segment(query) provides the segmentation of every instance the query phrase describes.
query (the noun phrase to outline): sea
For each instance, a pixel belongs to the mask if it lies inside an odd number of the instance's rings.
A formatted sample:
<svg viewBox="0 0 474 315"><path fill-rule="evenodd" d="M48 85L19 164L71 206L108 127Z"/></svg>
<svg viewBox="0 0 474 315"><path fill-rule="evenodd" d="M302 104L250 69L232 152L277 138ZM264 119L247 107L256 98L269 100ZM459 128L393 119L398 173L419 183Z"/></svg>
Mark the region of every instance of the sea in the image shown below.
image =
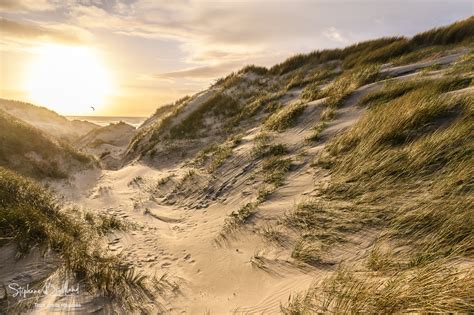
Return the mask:
<svg viewBox="0 0 474 315"><path fill-rule="evenodd" d="M117 123L121 121L133 126L136 128L140 126L147 118L148 117L137 117L115 116L67 116L68 119L73 120L84 120L102 126L106 126L112 123Z"/></svg>

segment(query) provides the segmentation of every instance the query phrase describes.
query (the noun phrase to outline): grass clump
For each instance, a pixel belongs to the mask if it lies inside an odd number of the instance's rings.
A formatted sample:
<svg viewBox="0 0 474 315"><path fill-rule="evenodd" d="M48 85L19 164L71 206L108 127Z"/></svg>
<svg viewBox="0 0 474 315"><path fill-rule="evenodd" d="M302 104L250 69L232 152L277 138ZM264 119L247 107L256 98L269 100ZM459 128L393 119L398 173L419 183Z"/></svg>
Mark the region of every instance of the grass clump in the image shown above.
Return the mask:
<svg viewBox="0 0 474 315"><path fill-rule="evenodd" d="M252 149L252 156L255 158L263 158L271 156L280 156L286 154L288 151L286 147L282 144L277 144L271 143L272 137L266 133L261 133L255 137L254 141L254 145Z"/></svg>
<svg viewBox="0 0 474 315"><path fill-rule="evenodd" d="M138 152L145 153L151 151L157 143L162 135L167 132L170 128L174 119L180 114L189 103L192 97L186 96L170 104L169 104L157 109L156 113L144 122L131 140L128 147L129 154L135 154Z"/></svg>
<svg viewBox="0 0 474 315"><path fill-rule="evenodd" d="M269 113L271 113L280 108L280 105L278 101L285 93L281 90L277 92L270 92L259 96L244 106L242 108L239 114L232 120L232 125L237 125L243 120L248 118L253 117L257 114L262 111Z"/></svg>
<svg viewBox="0 0 474 315"><path fill-rule="evenodd" d="M266 201L275 190L275 189L283 184L284 177L290 168L291 163L291 159L283 159L277 156L273 156L264 160L262 166L262 171L264 178L264 184L259 187L256 200L253 202L249 202L244 205L237 211L233 211L225 221L224 226L220 234L220 237L225 238L226 234L249 222L250 220L255 214L259 205Z"/></svg>
<svg viewBox="0 0 474 315"><path fill-rule="evenodd" d="M78 236L82 230L74 221L64 214L60 212L55 199L50 193L33 182L3 168L0 168L0 211L2 215L0 220L1 232L1 237L11 238L15 241L21 253L25 253L33 247L47 244L48 242L53 243L56 248L63 239L62 238Z"/></svg>
<svg viewBox="0 0 474 315"><path fill-rule="evenodd" d="M238 72L241 73L246 73L251 72L258 75L266 75L268 71L269 70L265 67L253 65L247 65Z"/></svg>
<svg viewBox="0 0 474 315"><path fill-rule="evenodd" d="M267 201L270 196L274 191L275 190L274 186L268 185L261 185L263 186L259 187L257 194L257 202L260 203Z"/></svg>
<svg viewBox="0 0 474 315"><path fill-rule="evenodd" d="M323 240L330 243L341 239L339 235L345 231L358 231L362 222L357 222L356 217L351 214L352 209L345 207L337 207L333 206L329 203L311 199L300 203L296 206L294 210L286 214L284 220L285 225L300 231L303 236L309 240L314 239Z"/></svg>
<svg viewBox="0 0 474 315"><path fill-rule="evenodd" d="M418 268L410 272L400 273L386 279L374 278L367 276L357 276L343 267L333 276L326 279L321 285L315 284L306 292L293 296L287 305L281 307L282 313L287 314L320 313L342 314L349 313L382 314L405 313L470 313L474 308L474 299L472 295L472 288L474 284L474 277L472 273L461 272L448 264L433 263L422 268Z"/></svg>
<svg viewBox="0 0 474 315"><path fill-rule="evenodd" d="M307 54L299 54L291 57L281 63L276 65L269 69L269 73L277 75L282 75L295 70L299 69L304 66L311 65L313 66L328 63L334 61L344 61L362 56L375 49L382 48L400 39L401 38L382 38L380 39L372 40L355 44L343 49L330 49L319 51L314 51Z"/></svg>
<svg viewBox="0 0 474 315"><path fill-rule="evenodd" d="M393 263L392 258L391 258L389 253L387 252L382 251L380 247L376 245L372 249L369 253L368 257L366 261L366 266L369 270L374 271L386 271L393 267Z"/></svg>
<svg viewBox="0 0 474 315"><path fill-rule="evenodd" d="M474 26L474 17L454 23L448 26L434 29L416 35L410 39L401 37L389 39L381 46L371 45L370 49L360 49L346 56L343 63L345 68L352 68L356 66L360 66L375 63L386 63L393 60L398 60L406 56L411 55L411 60L419 60L420 56L432 54L433 50L437 51L436 46L443 46L445 51L447 45L459 44L465 42L471 42L474 34L472 30ZM422 51L427 50L427 52Z"/></svg>
<svg viewBox="0 0 474 315"><path fill-rule="evenodd" d="M237 211L233 211L225 221L224 226L220 234L220 238L225 238L227 233L231 232L240 226L247 223L255 214L259 205L266 201L269 197L276 189L283 184L285 174L289 171L291 164L291 159L284 159L279 156L286 153L286 148L280 145L269 145L268 142L272 138L266 134L260 134L255 138L257 149L254 148L254 156L258 158L265 158L262 163L262 171L265 182L259 187L255 201L246 203Z"/></svg>
<svg viewBox="0 0 474 315"><path fill-rule="evenodd" d="M308 241L304 239L300 239L296 244L291 254L291 257L301 262L311 265L315 266L320 264L325 263L324 254L326 250L322 245L322 243L312 242L314 241Z"/></svg>
<svg viewBox="0 0 474 315"><path fill-rule="evenodd" d="M291 76L289 81L285 88L286 90L287 91L288 91L295 88L299 88L304 86L309 83L309 81L306 77L306 73L302 71L298 71L295 75Z"/></svg>
<svg viewBox="0 0 474 315"><path fill-rule="evenodd" d="M376 206L383 210L380 214L383 219L378 221L390 237L407 243L415 254L427 263L453 254L467 256L472 256L472 244L474 244L474 230L472 202L470 195L472 188L473 165L471 136L473 131L474 104L471 98L454 94L444 94L448 91L461 88L468 83L453 77L442 80L428 81L404 95L369 109L368 113L348 131L342 134L329 143L320 159L320 164L330 169L332 173L331 183L324 192L326 198L333 200L350 200L358 203L357 209Z"/></svg>
<svg viewBox="0 0 474 315"><path fill-rule="evenodd" d="M321 96L326 97L325 104L327 106L336 108L342 106L345 100L358 88L363 85L376 81L378 77L380 69L378 65L372 65L368 66L354 70L340 77L334 81L326 88L321 92Z"/></svg>
<svg viewBox="0 0 474 315"><path fill-rule="evenodd" d="M320 136L323 130L326 128L327 124L327 123L323 121L324 122L320 122L313 127L311 135L306 138L306 140L311 141L316 141L320 140Z"/></svg>
<svg viewBox="0 0 474 315"><path fill-rule="evenodd" d="M472 76L472 73L474 73L474 52L469 52L471 53L466 54L457 61L455 62L453 66L448 69L448 75L467 76Z"/></svg>
<svg viewBox="0 0 474 315"><path fill-rule="evenodd" d="M307 90L303 92L302 97L307 101L312 101L318 99L325 98L324 102L326 106L336 108L342 106L343 102L358 88L363 85L376 81L379 77L380 66L372 64L346 71L326 86L322 88L318 85L313 87L308 86Z"/></svg>
<svg viewBox="0 0 474 315"><path fill-rule="evenodd" d="M269 71L271 74L282 75L297 69L307 64L312 59L317 59L312 56L313 55L307 54L308 55L302 54L298 54L296 55L291 57L284 61L284 62L271 67Z"/></svg>
<svg viewBox="0 0 474 315"><path fill-rule="evenodd" d="M433 29L416 35L412 38L411 42L416 45L421 47L431 45L447 45L462 42L466 40L472 42L472 38L474 37L474 18L472 16L464 20L456 22L448 26Z"/></svg>
<svg viewBox="0 0 474 315"><path fill-rule="evenodd" d="M408 39L404 38L396 38L393 42L378 48L370 51L366 51L360 54L356 54L345 59L344 62L344 66L347 68L352 68L356 66L362 66L377 63L384 63L391 59L407 53L411 51L410 43Z"/></svg>
<svg viewBox="0 0 474 315"><path fill-rule="evenodd" d="M205 133L206 119L210 115L220 118L228 118L238 113L240 109L238 102L233 98L222 93L219 93L212 97L201 105L178 124L170 128L169 135L172 139L197 138Z"/></svg>
<svg viewBox="0 0 474 315"><path fill-rule="evenodd" d="M163 177L158 180L157 182L157 186L160 187L165 185L172 179L173 175L169 175L164 177Z"/></svg>
<svg viewBox="0 0 474 315"><path fill-rule="evenodd" d="M284 178L286 173L290 170L291 164L291 159L284 159L277 156L272 156L274 157L270 157L263 161L262 167L262 171L264 175L264 181L265 183L274 185L274 187L279 187L283 185Z"/></svg>
<svg viewBox="0 0 474 315"><path fill-rule="evenodd" d="M84 220L89 224L101 235L105 235L113 231L126 231L135 226L131 223L127 222L112 215L100 214L96 215L90 212L86 212L84 216Z"/></svg>
<svg viewBox="0 0 474 315"><path fill-rule="evenodd" d="M465 88L472 84L472 78L466 77L453 77L449 78L443 79L435 81L429 80L404 81L392 84L387 83L384 89L368 94L359 101L358 105L368 107L375 106L386 103L404 95L414 90L425 88L427 90L431 89L432 93L443 93L457 90Z"/></svg>
<svg viewBox="0 0 474 315"><path fill-rule="evenodd" d="M253 266L251 267L257 268L262 270L267 271L269 270L267 264L268 260L263 256L263 252L261 251L256 251L254 255L250 258L249 263Z"/></svg>
<svg viewBox="0 0 474 315"><path fill-rule="evenodd" d="M472 78L456 77L436 81L430 80L407 81L396 83L391 82L386 84L385 88L379 91L373 92L364 96L357 105L369 107L383 104L405 95L414 90L423 88L427 89L431 89L431 93L435 94L448 92L462 89L472 85Z"/></svg>
<svg viewBox="0 0 474 315"><path fill-rule="evenodd" d="M195 161L198 165L202 166L206 165L207 171L211 173L215 172L228 158L232 156L233 149L241 143L242 139L241 135L234 136L228 138L224 143L219 144L214 144L204 149L196 156Z"/></svg>
<svg viewBox="0 0 474 315"><path fill-rule="evenodd" d="M233 147L231 143L227 143L219 144L221 145L214 144L207 148L201 151L198 155L195 160L198 165L206 165L206 168L209 173L213 173L215 171L224 163L226 159L230 157L232 154Z"/></svg>
<svg viewBox="0 0 474 315"><path fill-rule="evenodd" d="M405 149L416 149L416 144L420 145L431 138L423 136L437 129L444 122L448 123L460 116L468 117L472 108L472 101L467 98L440 96L440 86L442 90L450 84L429 84L422 87L394 100L385 106L373 108L368 115L364 117L348 132L337 138L328 145L328 150L332 156L351 151L355 154L338 164L341 168L348 169L350 164L354 167L357 158L366 158L375 153L383 146L388 149L392 147L399 158L403 150L396 150L393 146L412 144ZM454 130L448 128L437 132L436 137ZM390 172L386 165L382 165L369 174L386 169ZM430 150L431 158L435 158L436 153ZM414 160L422 163L421 158ZM378 126L375 131L371 126ZM393 164L400 167L399 162ZM417 138L420 142L413 143ZM448 121L445 117L452 117Z"/></svg>
<svg viewBox="0 0 474 315"><path fill-rule="evenodd" d="M406 65L412 63L420 62L420 61L434 58L443 56L449 48L445 46L429 46L425 47L422 47L411 51L399 56L395 57L390 60L390 63L395 66Z"/></svg>
<svg viewBox="0 0 474 315"><path fill-rule="evenodd" d="M225 220L222 233L221 231L221 236L225 238L226 234L249 222L256 212L259 202L249 202L244 205L240 207L238 211L232 211L230 215Z"/></svg>
<svg viewBox="0 0 474 315"><path fill-rule="evenodd" d="M261 158L271 156L277 156L286 154L288 151L285 145L281 144L271 144L264 146L255 148L254 152L254 156L258 157L256 158Z"/></svg>
<svg viewBox="0 0 474 315"><path fill-rule="evenodd" d="M214 86L218 86L224 89L229 89L237 86L245 82L245 78L242 76L238 74L242 73L240 71L238 72L233 72L225 77L218 79L215 84L212 85Z"/></svg>
<svg viewBox="0 0 474 315"><path fill-rule="evenodd" d="M265 240L269 242L277 244L282 246L287 244L286 243L288 242L288 238L285 234L285 233L278 229L269 225L268 226L264 226L261 231L261 233Z"/></svg>
<svg viewBox="0 0 474 315"><path fill-rule="evenodd" d="M306 138L307 141L316 141L320 140L320 136L323 131L327 126L328 122L336 117L336 113L337 113L336 109L332 107L327 107L321 112L319 121L313 128L312 126L312 131L311 135Z"/></svg>
<svg viewBox="0 0 474 315"><path fill-rule="evenodd" d="M173 192L176 193L182 191L188 187L193 184L196 184L197 180L197 172L193 169L189 169L184 175L175 185Z"/></svg>
<svg viewBox="0 0 474 315"><path fill-rule="evenodd" d="M320 115L320 121L322 122L326 122L331 120L335 118L336 116L336 110L333 108L328 107L323 110Z"/></svg>
<svg viewBox="0 0 474 315"><path fill-rule="evenodd" d="M282 109L268 117L264 124L265 128L269 130L279 131L280 132L292 127L296 124L298 118L299 118L306 108L306 104L300 103L296 103L283 107Z"/></svg>
<svg viewBox="0 0 474 315"><path fill-rule="evenodd" d="M93 158L75 150L71 146L50 137L38 129L0 110L0 143L0 165L30 177L43 179L47 178L58 179L67 178L72 170L84 169L91 166L94 162Z"/></svg>
<svg viewBox="0 0 474 315"><path fill-rule="evenodd" d="M322 85L327 82L327 80L334 76L334 70L330 68L325 69L320 71L316 73L309 79L309 83L303 90L301 94L302 99L307 101L311 101L319 98Z"/></svg>
<svg viewBox="0 0 474 315"><path fill-rule="evenodd" d="M80 282L91 292L102 294L112 298L124 307L130 307L137 306L140 300L147 299L150 293L145 283L145 277L135 272L134 269L121 263L119 259L106 253L100 245L99 236L113 229L123 229L127 227L113 217L86 215L84 219L77 215L77 211L69 213L61 210L56 200L51 193L34 182L0 167L0 238L8 239L16 245L20 253L24 254L37 247L46 252L51 249L63 262L63 271L69 276ZM91 221L95 222L92 228L87 223Z"/></svg>
<svg viewBox="0 0 474 315"><path fill-rule="evenodd" d="M419 87L421 83L416 81L408 81L392 84L386 84L382 90L370 93L360 99L358 103L359 106L363 106L370 107L385 103L394 99L402 96Z"/></svg>
<svg viewBox="0 0 474 315"><path fill-rule="evenodd" d="M232 146L230 145L224 145L219 147L217 150L212 153L211 160L210 164L208 168L208 172L212 173L220 167L225 161L228 158L232 155Z"/></svg>
<svg viewBox="0 0 474 315"><path fill-rule="evenodd" d="M303 262L310 264L326 264L333 263L326 258L327 251L333 244L345 240L348 233L354 233L359 231L370 224L378 223L381 219L377 217L380 209L376 207L360 207L357 205L349 205L346 203L336 203L323 199L311 199L301 202L291 211L285 214L282 223L299 234L299 239L297 244L294 248L292 257Z"/></svg>

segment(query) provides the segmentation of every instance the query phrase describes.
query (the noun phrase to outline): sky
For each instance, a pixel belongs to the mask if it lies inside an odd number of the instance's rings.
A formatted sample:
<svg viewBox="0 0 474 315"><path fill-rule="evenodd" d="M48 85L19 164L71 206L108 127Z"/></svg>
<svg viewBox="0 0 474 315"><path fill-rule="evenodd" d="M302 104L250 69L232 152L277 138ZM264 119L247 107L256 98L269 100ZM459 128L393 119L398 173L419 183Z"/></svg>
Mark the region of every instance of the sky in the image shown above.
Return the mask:
<svg viewBox="0 0 474 315"><path fill-rule="evenodd" d="M217 79L248 64L271 66L294 54L327 48L343 47L356 42L386 36L410 36L431 28L446 25L474 14L474 0L447 0L443 1L411 0L239 0L204 1L200 0L0 0L0 97L31 102L70 115L149 116L159 107L186 95L190 95L208 87Z"/></svg>

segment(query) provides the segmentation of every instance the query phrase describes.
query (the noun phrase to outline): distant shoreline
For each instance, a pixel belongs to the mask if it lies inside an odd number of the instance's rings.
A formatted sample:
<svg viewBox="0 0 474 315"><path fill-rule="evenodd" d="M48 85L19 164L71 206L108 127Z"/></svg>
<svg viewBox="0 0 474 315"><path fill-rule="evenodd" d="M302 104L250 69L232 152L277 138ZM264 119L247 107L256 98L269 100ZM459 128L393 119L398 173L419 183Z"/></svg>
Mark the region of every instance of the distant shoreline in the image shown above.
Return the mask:
<svg viewBox="0 0 474 315"><path fill-rule="evenodd" d="M70 120L81 120L88 121L95 124L102 126L106 126L112 123L117 123L122 121L137 128L147 119L147 117L125 116L65 116Z"/></svg>

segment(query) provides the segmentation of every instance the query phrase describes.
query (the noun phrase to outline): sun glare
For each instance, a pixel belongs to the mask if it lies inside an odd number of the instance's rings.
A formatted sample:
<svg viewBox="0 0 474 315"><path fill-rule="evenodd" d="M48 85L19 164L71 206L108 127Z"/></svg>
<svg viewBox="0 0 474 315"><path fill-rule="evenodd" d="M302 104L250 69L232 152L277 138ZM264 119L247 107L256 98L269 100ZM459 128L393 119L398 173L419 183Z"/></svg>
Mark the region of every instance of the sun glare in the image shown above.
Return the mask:
<svg viewBox="0 0 474 315"><path fill-rule="evenodd" d="M73 114L77 115L94 113L93 106L96 110L105 105L106 100L112 91L112 85L110 76L105 66L99 59L92 49L84 47L79 47L51 45L40 48L38 57L33 61L27 74L26 87L27 91L32 102L45 106L62 114Z"/></svg>

